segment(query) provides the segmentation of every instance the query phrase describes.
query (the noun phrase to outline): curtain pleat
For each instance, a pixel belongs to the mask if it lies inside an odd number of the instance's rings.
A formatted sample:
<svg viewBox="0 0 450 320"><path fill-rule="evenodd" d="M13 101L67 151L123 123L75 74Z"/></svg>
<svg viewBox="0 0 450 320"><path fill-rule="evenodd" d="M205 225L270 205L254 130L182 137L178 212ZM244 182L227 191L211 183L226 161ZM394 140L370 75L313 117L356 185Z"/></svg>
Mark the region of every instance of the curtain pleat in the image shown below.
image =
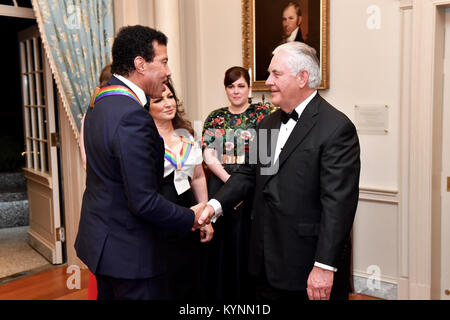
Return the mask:
<svg viewBox="0 0 450 320"><path fill-rule="evenodd" d="M113 7L112 0L91 0L87 1L75 0L33 0L33 7L44 46L59 93L77 139L82 117L87 108L98 81L102 68L111 62L111 49L114 35L113 14Z"/></svg>

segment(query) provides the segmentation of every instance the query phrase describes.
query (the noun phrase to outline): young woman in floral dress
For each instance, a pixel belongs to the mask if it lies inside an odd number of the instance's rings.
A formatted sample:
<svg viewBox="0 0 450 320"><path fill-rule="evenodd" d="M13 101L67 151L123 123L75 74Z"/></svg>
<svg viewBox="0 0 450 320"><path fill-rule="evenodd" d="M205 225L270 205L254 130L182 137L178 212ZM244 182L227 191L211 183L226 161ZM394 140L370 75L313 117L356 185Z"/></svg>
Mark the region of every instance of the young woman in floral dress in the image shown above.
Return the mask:
<svg viewBox="0 0 450 320"><path fill-rule="evenodd" d="M248 71L241 67L232 67L226 71L224 81L225 89L230 105L211 112L204 123L203 138L204 159L211 173L208 182L208 197L212 197L228 179L234 170L245 161L245 156L254 137L254 130L258 124L266 115L270 114L270 109L266 106L258 104L251 104L248 99L250 87L250 81ZM226 213L213 224L215 230L213 239L206 247L204 270L207 299L217 301L251 299L253 290L247 268L249 238L250 234L250 216L252 196L235 207L232 213Z"/></svg>

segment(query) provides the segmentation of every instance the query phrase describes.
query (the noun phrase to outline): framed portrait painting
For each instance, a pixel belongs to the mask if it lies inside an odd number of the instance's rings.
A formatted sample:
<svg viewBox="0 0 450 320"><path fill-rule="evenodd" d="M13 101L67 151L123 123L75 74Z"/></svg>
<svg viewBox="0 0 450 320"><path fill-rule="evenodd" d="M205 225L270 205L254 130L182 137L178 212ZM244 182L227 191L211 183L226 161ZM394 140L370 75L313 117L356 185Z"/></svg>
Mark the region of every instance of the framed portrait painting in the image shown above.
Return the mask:
<svg viewBox="0 0 450 320"><path fill-rule="evenodd" d="M329 89L329 0L297 0L293 1L287 0L242 0L243 66L251 71L252 86L254 91L268 91L265 81L269 74L267 70L270 64L273 50L279 45L288 41L302 41L315 49L320 62L321 76L321 83L319 89Z"/></svg>

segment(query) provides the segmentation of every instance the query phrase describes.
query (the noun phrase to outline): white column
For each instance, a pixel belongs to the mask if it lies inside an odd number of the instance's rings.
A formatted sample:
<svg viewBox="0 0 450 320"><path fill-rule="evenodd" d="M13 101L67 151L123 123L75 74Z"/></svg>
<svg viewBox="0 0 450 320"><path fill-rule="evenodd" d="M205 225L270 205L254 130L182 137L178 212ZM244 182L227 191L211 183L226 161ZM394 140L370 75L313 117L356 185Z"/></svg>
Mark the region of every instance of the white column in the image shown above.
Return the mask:
<svg viewBox="0 0 450 320"><path fill-rule="evenodd" d="M133 25L142 25L150 27L154 27L154 23L153 8L154 7L153 0L114 0L114 14L115 32L117 33L120 28L124 26Z"/></svg>
<svg viewBox="0 0 450 320"><path fill-rule="evenodd" d="M172 78L177 95L180 99L183 99L183 95L181 82L182 78L181 57L180 26L179 0L154 0L155 26L156 29L164 33L168 38L168 48L169 64L172 74Z"/></svg>

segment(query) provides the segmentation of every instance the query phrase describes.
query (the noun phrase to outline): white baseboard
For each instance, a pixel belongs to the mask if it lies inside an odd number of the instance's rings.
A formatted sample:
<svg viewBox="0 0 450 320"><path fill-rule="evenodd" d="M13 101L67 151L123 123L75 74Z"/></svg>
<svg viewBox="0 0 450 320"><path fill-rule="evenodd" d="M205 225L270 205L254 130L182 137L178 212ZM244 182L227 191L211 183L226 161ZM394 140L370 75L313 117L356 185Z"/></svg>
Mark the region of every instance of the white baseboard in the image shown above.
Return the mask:
<svg viewBox="0 0 450 320"><path fill-rule="evenodd" d="M353 275L353 280L354 288L355 292L366 295L380 298L388 300L397 300L397 284L380 280L378 281L374 281L367 277L363 277L355 275Z"/></svg>

